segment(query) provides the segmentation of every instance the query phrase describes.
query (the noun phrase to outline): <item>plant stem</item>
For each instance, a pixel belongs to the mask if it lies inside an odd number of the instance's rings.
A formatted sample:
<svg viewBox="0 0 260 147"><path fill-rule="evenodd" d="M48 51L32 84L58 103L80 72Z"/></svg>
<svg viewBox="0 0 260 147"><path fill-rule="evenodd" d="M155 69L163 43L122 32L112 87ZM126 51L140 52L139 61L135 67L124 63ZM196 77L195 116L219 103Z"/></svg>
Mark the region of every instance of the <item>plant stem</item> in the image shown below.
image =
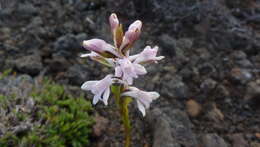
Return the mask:
<svg viewBox="0 0 260 147"><path fill-rule="evenodd" d="M131 127L129 117L128 105L131 101L131 98L127 97L124 97L120 106L121 106L121 114L124 126L125 132L125 147L130 147L131 143Z"/></svg>
<svg viewBox="0 0 260 147"><path fill-rule="evenodd" d="M125 134L125 140L124 147L130 147L131 145L131 127L129 117L128 104L133 100L129 97L121 97L121 88L123 88L119 85L113 85L111 89L111 90L114 95L117 106L118 106L122 121L123 121L124 128Z"/></svg>

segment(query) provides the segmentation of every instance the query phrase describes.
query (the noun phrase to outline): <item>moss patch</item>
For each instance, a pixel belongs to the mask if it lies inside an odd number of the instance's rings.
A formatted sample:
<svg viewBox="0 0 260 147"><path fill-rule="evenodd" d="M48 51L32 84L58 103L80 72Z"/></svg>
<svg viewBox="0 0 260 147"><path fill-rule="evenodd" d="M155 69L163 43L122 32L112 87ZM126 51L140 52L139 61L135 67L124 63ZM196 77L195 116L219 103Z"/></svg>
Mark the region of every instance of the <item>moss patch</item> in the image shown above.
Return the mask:
<svg viewBox="0 0 260 147"><path fill-rule="evenodd" d="M85 146L89 144L89 140L88 138L91 131L92 124L94 123L91 113L92 110L91 103L85 100L83 96L78 97L74 97L66 93L63 86L55 83L49 80L44 80L42 87L34 90L31 94L32 99L35 104L32 112L15 111L11 109L13 108L8 107L9 110L16 118L17 123L25 122L28 119L32 120L28 128L17 132L13 131L7 131L1 136L0 134L0 147L13 146L30 147L34 146L38 147L45 146L56 147L69 146L78 147ZM5 103L19 103L17 99L16 102L8 102L8 98L4 96L0 96L0 101L2 106L5 106Z"/></svg>

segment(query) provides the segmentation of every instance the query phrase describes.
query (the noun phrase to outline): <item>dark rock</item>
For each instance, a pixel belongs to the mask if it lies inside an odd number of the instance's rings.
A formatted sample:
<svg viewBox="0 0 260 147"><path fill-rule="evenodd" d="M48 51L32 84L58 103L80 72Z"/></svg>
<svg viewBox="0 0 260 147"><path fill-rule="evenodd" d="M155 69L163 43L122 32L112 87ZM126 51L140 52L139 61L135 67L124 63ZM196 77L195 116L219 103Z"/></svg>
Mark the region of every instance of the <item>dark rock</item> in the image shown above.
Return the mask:
<svg viewBox="0 0 260 147"><path fill-rule="evenodd" d="M193 146L197 146L196 136L192 133L191 127L192 125L186 113L182 111L175 109L170 109L172 108L167 109L166 110L164 106L164 111L157 109L152 110L151 113L148 114L147 119L153 129L153 136L154 140L153 143L153 147L174 147L189 146L189 147Z"/></svg>
<svg viewBox="0 0 260 147"><path fill-rule="evenodd" d="M204 147L228 147L228 145L223 138L222 138L216 134L205 134L207 135L203 135L201 138L201 145Z"/></svg>
<svg viewBox="0 0 260 147"><path fill-rule="evenodd" d="M217 82L214 80L209 78L209 79L204 80L201 84L200 87L203 91L207 91L206 92L215 88L216 88L216 86Z"/></svg>
<svg viewBox="0 0 260 147"><path fill-rule="evenodd" d="M65 74L65 77L69 79L69 83L73 85L77 85L80 86L82 84L88 79L89 75L89 71L86 69L89 69L79 64L74 64L76 65L71 66Z"/></svg>
<svg viewBox="0 0 260 147"><path fill-rule="evenodd" d="M166 95L171 98L187 98L189 95L189 90L186 84L182 81L182 77L175 75L173 77L169 77L164 80L166 80L169 82L164 82L161 90L161 94Z"/></svg>
<svg viewBox="0 0 260 147"><path fill-rule="evenodd" d="M248 143L243 136L243 134L232 134L234 135L230 136L230 138L232 141L232 146L235 147L249 147L249 144Z"/></svg>
<svg viewBox="0 0 260 147"><path fill-rule="evenodd" d="M176 40L170 36L166 34L164 34L159 37L159 42L163 52L167 55L168 55L172 56L176 54Z"/></svg>
<svg viewBox="0 0 260 147"><path fill-rule="evenodd" d="M209 75L216 72L216 68L210 63L202 63L204 64L199 64L198 66L198 70L200 75Z"/></svg>
<svg viewBox="0 0 260 147"><path fill-rule="evenodd" d="M235 81L236 82L240 82L238 83L244 84L248 82L253 79L253 75L248 70L239 68L233 68L230 73L230 75L231 79Z"/></svg>
<svg viewBox="0 0 260 147"><path fill-rule="evenodd" d="M176 43L176 46L182 50L186 51L192 48L193 44L193 41L191 39L187 38L180 38L182 39L178 39Z"/></svg>
<svg viewBox="0 0 260 147"><path fill-rule="evenodd" d="M17 15L23 18L28 18L32 17L32 16L37 14L38 13L38 9L34 7L34 5L30 3L20 3L18 6L17 10L16 11Z"/></svg>
<svg viewBox="0 0 260 147"><path fill-rule="evenodd" d="M249 60L245 59L237 61L236 60L236 64L237 64L242 68L252 68L253 66L253 65Z"/></svg>
<svg viewBox="0 0 260 147"><path fill-rule="evenodd" d="M36 75L40 73L39 72L43 69L43 66L41 60L41 56L40 56L36 54L31 54L33 55L24 56L17 59L13 61L13 63L15 67L18 71L32 75Z"/></svg>
<svg viewBox="0 0 260 147"><path fill-rule="evenodd" d="M245 96L245 100L253 100L259 98L260 94L260 83L258 79L256 82L252 82L248 83L246 92Z"/></svg>
<svg viewBox="0 0 260 147"><path fill-rule="evenodd" d="M231 56L234 56L232 57L236 60L242 60L247 58L247 57L246 53L240 50L236 51L234 51Z"/></svg>
<svg viewBox="0 0 260 147"><path fill-rule="evenodd" d="M207 111L206 116L209 120L211 120L215 122L220 122L224 120L224 115L221 110L217 108L216 104L213 104L210 109L210 110Z"/></svg>
<svg viewBox="0 0 260 147"><path fill-rule="evenodd" d="M57 39L54 44L54 48L57 56L61 56L66 57L75 56L75 51L79 51L82 47L81 48L82 42L80 42L86 38L86 35L84 34L80 34L77 36L76 36L72 34L68 34L63 36L62 36Z"/></svg>

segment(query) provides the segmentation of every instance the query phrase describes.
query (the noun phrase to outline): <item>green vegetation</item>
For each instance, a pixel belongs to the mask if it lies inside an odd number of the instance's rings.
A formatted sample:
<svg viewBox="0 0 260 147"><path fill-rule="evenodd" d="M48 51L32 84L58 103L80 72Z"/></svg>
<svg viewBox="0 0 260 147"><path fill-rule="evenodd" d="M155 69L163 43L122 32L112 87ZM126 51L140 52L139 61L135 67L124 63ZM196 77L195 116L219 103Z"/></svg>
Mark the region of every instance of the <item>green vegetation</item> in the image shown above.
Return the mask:
<svg viewBox="0 0 260 147"><path fill-rule="evenodd" d="M86 146L90 143L88 138L91 131L91 127L94 122L91 113L92 110L91 103L85 100L83 96L78 97L76 98L66 93L63 86L54 83L49 80L46 80L41 88L33 90L31 94L36 103L34 107L34 111L28 114L29 113L16 112L15 115L19 121L23 121L29 118L34 120L33 123L33 127L27 131L17 134L12 134L12 132L5 133L5 135L0 137L0 146L3 147L13 146L24 147L46 147L44 146L53 147L61 147L70 146L77 147ZM0 102L6 101L6 96L0 96Z"/></svg>
<svg viewBox="0 0 260 147"><path fill-rule="evenodd" d="M7 69L5 70L1 73L0 71L0 80L4 78L5 77L9 76L12 72L12 69Z"/></svg>

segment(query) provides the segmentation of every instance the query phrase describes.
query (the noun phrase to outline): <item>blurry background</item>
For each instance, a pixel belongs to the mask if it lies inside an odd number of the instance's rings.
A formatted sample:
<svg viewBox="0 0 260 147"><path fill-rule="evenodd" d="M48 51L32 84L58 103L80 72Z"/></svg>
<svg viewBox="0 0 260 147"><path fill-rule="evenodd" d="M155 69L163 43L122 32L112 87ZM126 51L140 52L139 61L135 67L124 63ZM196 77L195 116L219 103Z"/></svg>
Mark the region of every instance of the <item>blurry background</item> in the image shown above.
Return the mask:
<svg viewBox="0 0 260 147"><path fill-rule="evenodd" d="M162 95L152 106L147 116L143 119L133 103L131 110L133 129L133 147L195 147L199 146L206 147L260 147L260 26L260 1L256 0L0 0L0 69L1 73L0 88L0 146L44 146L48 144L52 146L84 146L113 147L122 146L123 134L118 114L113 104L113 98L110 98L110 105L106 107L100 104L92 108L86 99L91 101L92 95L87 93L82 97L83 92L79 88L84 81L103 78L111 70L91 60L79 58L80 53L88 52L81 46L82 41L93 38L100 38L112 43L108 21L108 17L112 12L116 12L125 30L130 23L137 19L143 20L143 26L141 38L135 45L131 52L138 53L147 45L159 45L160 54L166 57L162 62L147 67L149 74L135 82L136 86L146 90L156 90ZM78 107L79 103L84 105ZM77 112L83 115L74 114Z"/></svg>

